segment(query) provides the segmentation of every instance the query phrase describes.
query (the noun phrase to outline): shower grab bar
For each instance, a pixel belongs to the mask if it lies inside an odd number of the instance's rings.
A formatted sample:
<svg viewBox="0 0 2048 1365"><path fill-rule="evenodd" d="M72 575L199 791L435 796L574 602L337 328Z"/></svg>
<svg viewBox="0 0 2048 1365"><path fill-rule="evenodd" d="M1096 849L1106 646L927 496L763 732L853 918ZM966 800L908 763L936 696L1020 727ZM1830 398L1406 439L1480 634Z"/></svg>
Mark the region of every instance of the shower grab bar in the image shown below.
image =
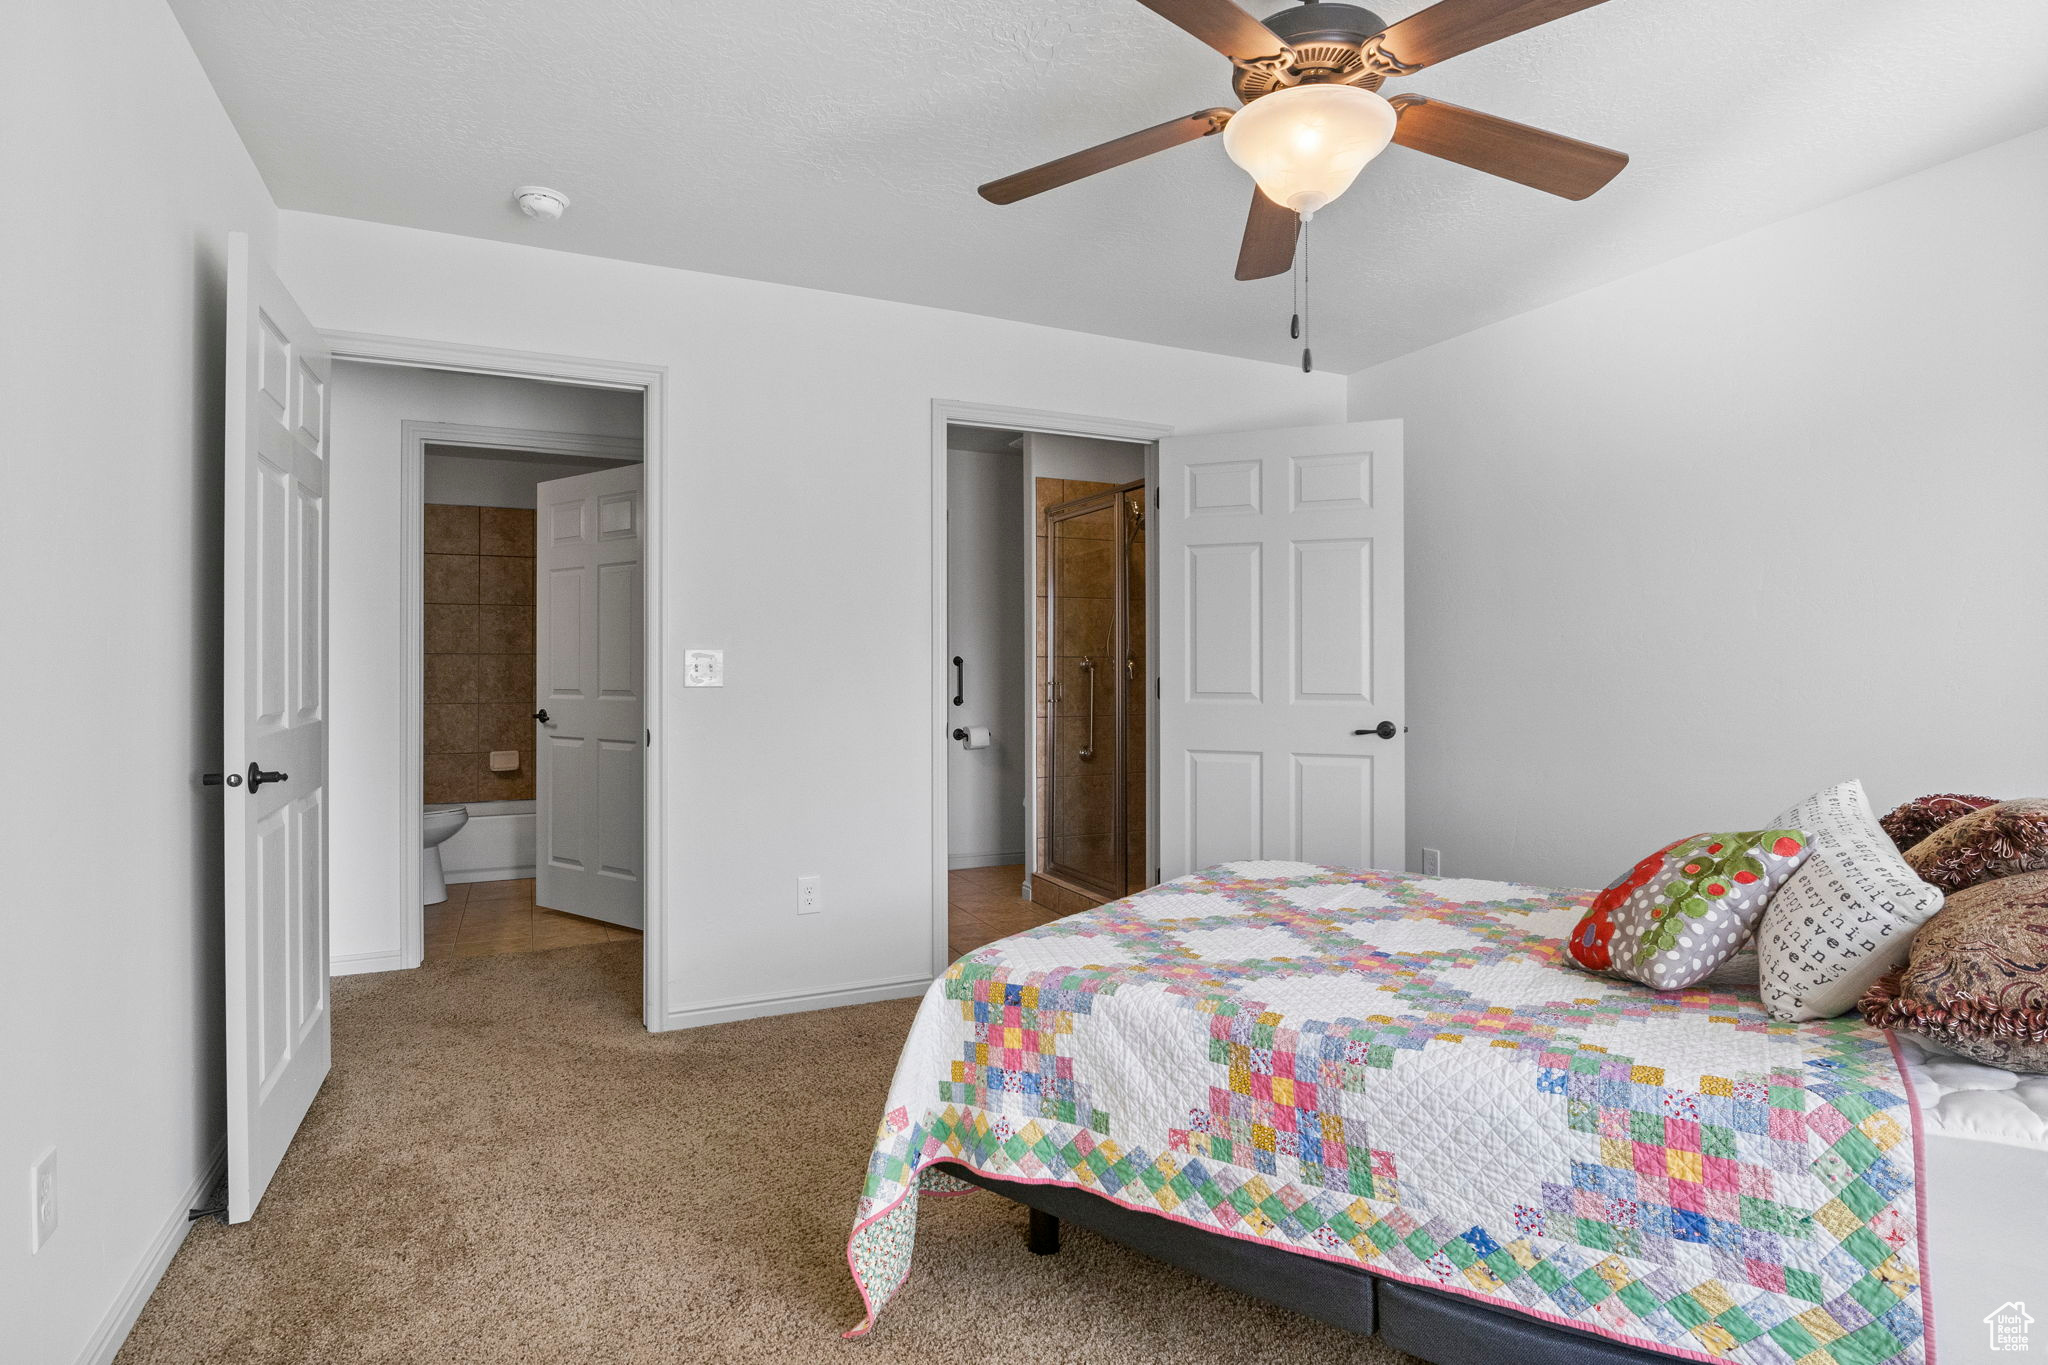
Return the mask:
<svg viewBox="0 0 2048 1365"><path fill-rule="evenodd" d="M1096 667L1092 657L1083 657L1078 664L1088 675L1088 742L1079 752L1078 757L1083 761L1093 761L1096 723L1096 690L1095 681Z"/></svg>

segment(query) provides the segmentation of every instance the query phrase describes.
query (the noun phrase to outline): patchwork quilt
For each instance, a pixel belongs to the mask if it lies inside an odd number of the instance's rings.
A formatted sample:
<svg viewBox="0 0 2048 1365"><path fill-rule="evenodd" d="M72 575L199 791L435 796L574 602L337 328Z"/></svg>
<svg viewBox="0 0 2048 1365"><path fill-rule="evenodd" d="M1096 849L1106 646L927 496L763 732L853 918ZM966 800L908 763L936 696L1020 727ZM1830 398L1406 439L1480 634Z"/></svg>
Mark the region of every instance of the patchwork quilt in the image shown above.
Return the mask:
<svg viewBox="0 0 2048 1365"><path fill-rule="evenodd" d="M920 1194L970 1188L927 1167L945 1160L1006 1180L1066 1185L1201 1228L1447 1291L1676 1357L1778 1365L1858 1365L1926 1360L1913 1100L1886 1035L1853 1018L1793 1024L1769 1018L1751 985L1665 992L1585 974L1570 966L1562 944L1593 894L1277 862L1239 862L1212 869L990 945L958 962L927 992L901 1057L876 1140L847 1256L871 1326L909 1273Z"/></svg>

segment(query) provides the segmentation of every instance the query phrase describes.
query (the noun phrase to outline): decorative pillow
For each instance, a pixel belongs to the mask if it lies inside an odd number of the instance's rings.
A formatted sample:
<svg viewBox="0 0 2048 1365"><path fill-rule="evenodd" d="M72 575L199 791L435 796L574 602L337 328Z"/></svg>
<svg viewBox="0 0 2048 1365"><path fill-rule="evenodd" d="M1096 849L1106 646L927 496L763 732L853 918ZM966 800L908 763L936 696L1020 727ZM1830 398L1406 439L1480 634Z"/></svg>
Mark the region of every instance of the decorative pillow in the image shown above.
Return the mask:
<svg viewBox="0 0 2048 1365"><path fill-rule="evenodd" d="M2048 872L2036 871L1979 883L1955 893L1913 941L1908 966L1876 983L1859 1003L1865 1017L1878 1026L1924 1035L1961 1054L2009 1070L2048 1073Z"/></svg>
<svg viewBox="0 0 2048 1365"><path fill-rule="evenodd" d="M1773 896L1758 930L1761 996L1770 1014L1782 1020L1807 1020L1834 1017L1852 1008L1867 988L1904 961L1913 935L1942 905L1942 892L1917 877L1874 817L1861 784L1853 780L1823 791L1780 814L1774 823L1808 832L1812 854Z"/></svg>
<svg viewBox="0 0 2048 1365"><path fill-rule="evenodd" d="M1902 804L1881 819L1880 824L1901 852L1905 852L1941 828L1976 811L1998 803L1993 798L1956 794L1934 794L1920 797Z"/></svg>
<svg viewBox="0 0 2048 1365"><path fill-rule="evenodd" d="M1906 861L1921 878L1951 894L1977 884L2021 873L2048 869L2048 799L2032 798L1993 804L1944 826L1907 852Z"/></svg>
<svg viewBox="0 0 2048 1365"><path fill-rule="evenodd" d="M1699 834L1677 841L1642 860L1598 896L1571 935L1567 949L1581 966L1635 980L1663 991L1700 983L1743 945L1772 892L1798 868L1809 852L1806 838L1797 828Z"/></svg>

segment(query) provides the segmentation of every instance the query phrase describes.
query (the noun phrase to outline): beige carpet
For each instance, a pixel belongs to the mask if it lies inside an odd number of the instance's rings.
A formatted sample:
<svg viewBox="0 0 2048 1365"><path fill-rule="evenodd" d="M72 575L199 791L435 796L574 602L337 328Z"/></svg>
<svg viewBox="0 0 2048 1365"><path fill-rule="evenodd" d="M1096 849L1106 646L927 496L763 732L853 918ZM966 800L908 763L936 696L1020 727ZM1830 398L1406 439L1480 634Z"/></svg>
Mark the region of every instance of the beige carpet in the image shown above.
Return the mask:
<svg viewBox="0 0 2048 1365"><path fill-rule="evenodd" d="M231 1229L209 1221L193 1231L119 1356L120 1365L178 1362L463 1362L722 1362L844 1359L871 1362L1228 1362L1273 1359L1395 1365L1408 1357L1220 1289L1075 1229L1058 1257L1036 1258L1023 1248L1021 1209L989 1194L926 1202L914 1276L865 1342L839 1339L860 1313L842 1253L870 1139L913 1002L894 1002L649 1036L638 1023L639 945L617 943L468 960L335 982L335 1068L253 1222Z"/></svg>

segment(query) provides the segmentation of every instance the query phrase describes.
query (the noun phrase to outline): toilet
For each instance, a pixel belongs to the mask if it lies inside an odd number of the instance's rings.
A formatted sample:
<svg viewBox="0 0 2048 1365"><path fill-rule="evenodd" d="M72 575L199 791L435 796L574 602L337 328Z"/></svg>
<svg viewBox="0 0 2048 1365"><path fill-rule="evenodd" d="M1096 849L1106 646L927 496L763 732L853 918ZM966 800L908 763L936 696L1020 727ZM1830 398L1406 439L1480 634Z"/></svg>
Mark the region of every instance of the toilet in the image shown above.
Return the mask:
<svg viewBox="0 0 2048 1365"><path fill-rule="evenodd" d="M426 805L423 815L422 895L424 904L430 905L445 901L448 895L444 876L440 845L466 825L470 815L464 805Z"/></svg>

